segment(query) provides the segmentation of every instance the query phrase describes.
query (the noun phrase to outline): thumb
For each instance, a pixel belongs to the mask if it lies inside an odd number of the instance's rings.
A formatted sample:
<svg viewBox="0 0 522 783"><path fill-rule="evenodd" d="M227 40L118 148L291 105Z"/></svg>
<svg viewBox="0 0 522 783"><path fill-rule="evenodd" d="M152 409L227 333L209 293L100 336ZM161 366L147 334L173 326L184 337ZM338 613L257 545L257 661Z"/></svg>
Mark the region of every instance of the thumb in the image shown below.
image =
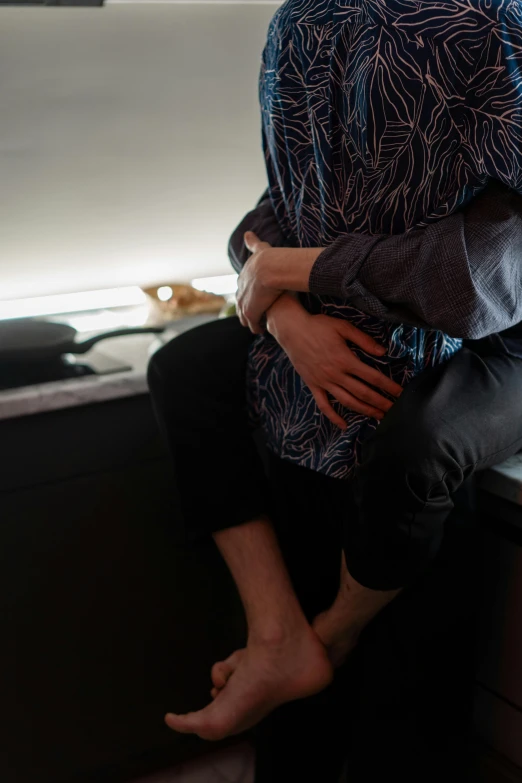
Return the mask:
<svg viewBox="0 0 522 783"><path fill-rule="evenodd" d="M354 325L346 321L339 320L338 332L345 338L359 347L367 353L379 356L384 356L387 352L386 348L378 343L369 335L359 329Z"/></svg>
<svg viewBox="0 0 522 783"><path fill-rule="evenodd" d="M251 231L247 231L244 235L244 241L247 248L253 253L255 253L262 249L268 247L272 246L268 243L262 241L255 233Z"/></svg>

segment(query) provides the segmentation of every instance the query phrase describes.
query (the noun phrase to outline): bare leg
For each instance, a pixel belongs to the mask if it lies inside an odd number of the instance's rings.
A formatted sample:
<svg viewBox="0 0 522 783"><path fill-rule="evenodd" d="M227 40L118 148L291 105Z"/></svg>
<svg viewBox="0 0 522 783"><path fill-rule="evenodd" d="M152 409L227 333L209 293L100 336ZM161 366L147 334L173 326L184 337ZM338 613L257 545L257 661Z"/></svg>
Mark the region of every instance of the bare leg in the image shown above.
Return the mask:
<svg viewBox="0 0 522 783"><path fill-rule="evenodd" d="M378 591L369 589L356 582L347 570L344 553L342 554L341 581L339 592L332 606L325 612L319 614L313 623L313 627L329 651L330 659L334 667L340 666L357 643L360 633L373 617L399 594L402 590L384 591Z"/></svg>
<svg viewBox="0 0 522 783"><path fill-rule="evenodd" d="M257 520L213 534L214 538L236 582L245 610L249 629L247 647L214 666L212 672L214 700L203 710L185 715L168 714L164 719L170 728L185 733L194 733L205 739L215 740L247 730L282 703L309 696L322 690L331 682L333 673L326 649L308 623L295 594L272 526L267 520Z"/></svg>

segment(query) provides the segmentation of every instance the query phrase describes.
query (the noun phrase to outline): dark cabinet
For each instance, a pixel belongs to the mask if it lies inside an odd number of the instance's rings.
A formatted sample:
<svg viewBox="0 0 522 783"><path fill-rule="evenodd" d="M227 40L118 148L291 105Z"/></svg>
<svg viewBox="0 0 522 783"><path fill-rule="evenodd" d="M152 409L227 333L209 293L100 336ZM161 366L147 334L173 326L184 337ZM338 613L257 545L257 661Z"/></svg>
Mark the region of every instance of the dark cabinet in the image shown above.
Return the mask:
<svg viewBox="0 0 522 783"><path fill-rule="evenodd" d="M170 463L158 437L148 397L144 396L0 423L0 438L3 445L0 498L0 596L3 631L0 649L1 678L0 779L6 783L75 783L123 780L203 751L207 745L196 738L174 734L163 723L164 712L197 708L209 700L211 663L243 642L243 618L235 589L217 551L211 546L195 551L181 547L178 535L180 522Z"/></svg>

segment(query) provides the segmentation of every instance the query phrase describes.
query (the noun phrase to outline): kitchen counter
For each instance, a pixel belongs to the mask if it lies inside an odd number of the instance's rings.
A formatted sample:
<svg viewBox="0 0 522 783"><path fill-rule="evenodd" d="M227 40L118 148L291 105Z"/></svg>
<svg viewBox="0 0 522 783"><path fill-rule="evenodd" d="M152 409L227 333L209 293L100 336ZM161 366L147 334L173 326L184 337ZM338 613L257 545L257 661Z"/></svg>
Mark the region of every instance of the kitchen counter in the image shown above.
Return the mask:
<svg viewBox="0 0 522 783"><path fill-rule="evenodd" d="M134 335L105 340L96 345L85 357L85 362L100 356L111 356L131 366L132 370L103 375L91 375L76 379L70 379L25 387L0 392L0 420L10 419L130 397L148 393L146 373L149 358L161 345L190 328L214 319L215 315L199 315L177 321L168 326L163 334L150 334ZM499 465L480 474L479 482L482 489L522 506L522 454L518 454Z"/></svg>
<svg viewBox="0 0 522 783"><path fill-rule="evenodd" d="M104 340L91 349L89 353L82 356L81 361L87 362L105 357L114 357L132 367L131 370L103 375L89 375L75 379L69 379L0 391L0 420L10 419L143 394L148 392L146 373L149 358L157 349L180 333L198 325L214 319L214 315L200 315L173 322L163 334L150 334L134 335Z"/></svg>

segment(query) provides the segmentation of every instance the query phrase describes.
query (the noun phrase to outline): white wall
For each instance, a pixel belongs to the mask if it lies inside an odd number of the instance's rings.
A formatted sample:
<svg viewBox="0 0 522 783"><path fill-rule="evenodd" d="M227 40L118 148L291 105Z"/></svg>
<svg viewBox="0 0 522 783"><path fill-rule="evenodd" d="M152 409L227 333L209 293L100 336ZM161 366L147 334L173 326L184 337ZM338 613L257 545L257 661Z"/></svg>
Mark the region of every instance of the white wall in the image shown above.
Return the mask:
<svg viewBox="0 0 522 783"><path fill-rule="evenodd" d="M268 22L279 4L220 4L214 1L207 4L114 4L103 9L55 8L0 8L0 299L132 284L148 284L230 272L226 251L227 237L246 211L252 208L267 183L262 153L257 81Z"/></svg>

